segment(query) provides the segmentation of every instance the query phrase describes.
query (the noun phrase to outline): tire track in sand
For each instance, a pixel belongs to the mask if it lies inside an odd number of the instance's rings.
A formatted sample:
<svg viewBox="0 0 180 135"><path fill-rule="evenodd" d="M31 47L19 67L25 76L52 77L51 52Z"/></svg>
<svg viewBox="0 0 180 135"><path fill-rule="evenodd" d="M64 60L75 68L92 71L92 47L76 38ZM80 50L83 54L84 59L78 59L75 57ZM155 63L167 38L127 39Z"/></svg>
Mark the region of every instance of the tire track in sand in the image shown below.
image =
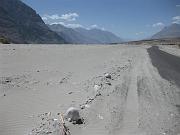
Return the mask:
<svg viewBox="0 0 180 135"><path fill-rule="evenodd" d="M141 129L138 128L139 124L139 103L137 89L137 81L138 73L140 65L140 62L136 63L138 64L135 64L130 73L129 76L131 78L129 86L128 94L127 99L125 113L124 115L123 126L120 132L119 131L119 135L145 135L145 133L139 130Z"/></svg>

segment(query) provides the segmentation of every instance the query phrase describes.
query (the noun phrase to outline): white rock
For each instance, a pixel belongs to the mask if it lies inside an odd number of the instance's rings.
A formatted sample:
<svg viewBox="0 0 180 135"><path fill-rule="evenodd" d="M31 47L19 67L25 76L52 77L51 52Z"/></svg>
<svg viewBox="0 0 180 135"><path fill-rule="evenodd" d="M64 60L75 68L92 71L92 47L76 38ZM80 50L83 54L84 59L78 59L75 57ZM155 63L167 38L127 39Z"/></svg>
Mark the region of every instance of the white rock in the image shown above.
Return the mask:
<svg viewBox="0 0 180 135"><path fill-rule="evenodd" d="M80 118L79 110L77 108L71 107L66 111L65 117L69 120L67 121L78 121Z"/></svg>
<svg viewBox="0 0 180 135"><path fill-rule="evenodd" d="M50 112L46 115L51 116L51 112Z"/></svg>
<svg viewBox="0 0 180 135"><path fill-rule="evenodd" d="M98 116L99 119L103 120L104 119L102 115L101 117L100 113Z"/></svg>
<svg viewBox="0 0 180 135"><path fill-rule="evenodd" d="M54 121L58 121L58 119L53 119Z"/></svg>
<svg viewBox="0 0 180 135"><path fill-rule="evenodd" d="M105 73L105 75L104 76L109 79L111 79L111 75L109 73Z"/></svg>
<svg viewBox="0 0 180 135"><path fill-rule="evenodd" d="M85 106L86 108L90 108L90 105L86 104Z"/></svg>
<svg viewBox="0 0 180 135"><path fill-rule="evenodd" d="M54 124L53 125L56 129L58 126L58 119L54 119Z"/></svg>
<svg viewBox="0 0 180 135"><path fill-rule="evenodd" d="M94 90L97 91L101 89L101 85L95 84L94 86Z"/></svg>
<svg viewBox="0 0 180 135"><path fill-rule="evenodd" d="M68 118L68 121L71 122L71 118Z"/></svg>

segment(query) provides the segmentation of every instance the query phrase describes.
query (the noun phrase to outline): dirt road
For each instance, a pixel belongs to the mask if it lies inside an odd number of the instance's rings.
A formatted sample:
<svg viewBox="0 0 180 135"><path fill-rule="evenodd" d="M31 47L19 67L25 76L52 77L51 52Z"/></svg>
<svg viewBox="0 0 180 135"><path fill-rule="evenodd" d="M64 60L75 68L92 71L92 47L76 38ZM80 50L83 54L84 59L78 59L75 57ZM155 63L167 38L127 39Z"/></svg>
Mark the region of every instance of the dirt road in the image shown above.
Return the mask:
<svg viewBox="0 0 180 135"><path fill-rule="evenodd" d="M55 118L59 118L58 113L66 111L69 107L73 106L79 108L81 115L85 121L83 125L74 125L66 121L72 135L180 135L180 60L179 56L180 52L177 48L170 48L166 46L161 47L160 51L158 47L144 46L132 46L128 45L114 46L55 46L15 45L2 45L0 48L0 66L0 87L0 133L3 135L12 135L16 134L20 135L32 133L33 134L47 134L43 131L47 128L47 123L41 116L49 112ZM103 77L105 72L111 74L111 79ZM48 134L54 134L54 129L47 129L52 131ZM101 86L95 90L95 85ZM32 130L33 129L38 129L38 131ZM167 50L171 50L172 54Z"/></svg>
<svg viewBox="0 0 180 135"><path fill-rule="evenodd" d="M159 50L157 46L155 46L150 48L149 47L148 52L149 53L153 66L155 66L158 70L159 74L165 79L169 81L173 81L174 82L180 87L180 57L176 56L173 55L163 51Z"/></svg>

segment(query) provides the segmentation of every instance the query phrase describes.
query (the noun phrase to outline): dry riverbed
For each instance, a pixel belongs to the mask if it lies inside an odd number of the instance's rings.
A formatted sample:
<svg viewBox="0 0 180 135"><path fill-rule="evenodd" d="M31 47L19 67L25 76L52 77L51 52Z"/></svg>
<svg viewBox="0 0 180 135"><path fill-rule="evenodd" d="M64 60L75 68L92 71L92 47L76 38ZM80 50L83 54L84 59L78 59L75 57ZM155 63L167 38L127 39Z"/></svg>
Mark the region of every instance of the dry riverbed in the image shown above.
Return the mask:
<svg viewBox="0 0 180 135"><path fill-rule="evenodd" d="M178 70L180 62L180 49L174 47L162 46L153 48L150 46L134 46L129 45L109 46L97 45L93 46L71 45L0 45L0 135L30 135L56 134L55 120L60 120L60 114L64 114L69 107L75 107L80 110L80 114L83 119L83 124L75 125L67 121L65 121L71 135L180 135L180 69ZM105 73L111 74L111 78L106 78Z"/></svg>

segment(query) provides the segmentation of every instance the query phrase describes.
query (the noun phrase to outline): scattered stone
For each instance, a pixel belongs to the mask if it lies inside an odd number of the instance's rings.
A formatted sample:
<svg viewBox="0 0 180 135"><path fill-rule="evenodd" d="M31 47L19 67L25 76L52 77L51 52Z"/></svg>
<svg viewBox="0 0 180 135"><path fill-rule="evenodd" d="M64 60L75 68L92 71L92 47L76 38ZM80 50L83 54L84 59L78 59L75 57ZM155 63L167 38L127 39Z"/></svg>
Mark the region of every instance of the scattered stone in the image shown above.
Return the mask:
<svg viewBox="0 0 180 135"><path fill-rule="evenodd" d="M84 119L78 119L80 120L76 121L77 122L72 124L83 124L84 123Z"/></svg>
<svg viewBox="0 0 180 135"><path fill-rule="evenodd" d="M82 109L85 109L85 105L80 105L81 110Z"/></svg>
<svg viewBox="0 0 180 135"><path fill-rule="evenodd" d="M98 96L101 96L101 93L100 92L96 94L96 98Z"/></svg>
<svg viewBox="0 0 180 135"><path fill-rule="evenodd" d="M102 85L101 83L101 85L95 84L94 87L95 91L97 91L101 89Z"/></svg>
<svg viewBox="0 0 180 135"><path fill-rule="evenodd" d="M46 134L51 134L53 132L49 131L46 131Z"/></svg>
<svg viewBox="0 0 180 135"><path fill-rule="evenodd" d="M91 101L87 100L85 104L87 104L91 103Z"/></svg>
<svg viewBox="0 0 180 135"><path fill-rule="evenodd" d="M105 84L110 85L111 85L111 82L105 82Z"/></svg>
<svg viewBox="0 0 180 135"><path fill-rule="evenodd" d="M71 135L68 132L65 131L67 130L63 130L65 129L65 125L63 125L61 121L57 119L55 119L53 114L52 113L50 117L48 114L50 113L42 113L44 114L40 114L37 116L43 118L40 120L42 120L38 125L38 126L31 130L32 131L28 134L31 135L51 135L49 134L57 135L55 134L61 135L63 131L63 133L65 133L65 132L67 133L66 134L67 135Z"/></svg>
<svg viewBox="0 0 180 135"><path fill-rule="evenodd" d="M105 78L111 79L112 78L110 74L109 73L105 73L104 77L105 75Z"/></svg>
<svg viewBox="0 0 180 135"><path fill-rule="evenodd" d="M50 112L46 115L51 116L51 112Z"/></svg>
<svg viewBox="0 0 180 135"><path fill-rule="evenodd" d="M59 81L60 84L67 83L67 82L69 78L69 76L62 78L60 82Z"/></svg>
<svg viewBox="0 0 180 135"><path fill-rule="evenodd" d="M172 118L174 115L173 113L170 114Z"/></svg>
<svg viewBox="0 0 180 135"><path fill-rule="evenodd" d="M63 79L58 83L62 84L64 82Z"/></svg>
<svg viewBox="0 0 180 135"><path fill-rule="evenodd" d="M99 119L103 120L104 119L102 115L101 117L100 113L98 116Z"/></svg>
<svg viewBox="0 0 180 135"><path fill-rule="evenodd" d="M74 92L70 92L67 94L72 94Z"/></svg>
<svg viewBox="0 0 180 135"><path fill-rule="evenodd" d="M89 98L86 102L86 104L90 103L95 99L93 98Z"/></svg>
<svg viewBox="0 0 180 135"><path fill-rule="evenodd" d="M5 83L10 83L12 81L8 79L7 80L6 78Z"/></svg>
<svg viewBox="0 0 180 135"><path fill-rule="evenodd" d="M58 121L58 119L53 119L53 121Z"/></svg>
<svg viewBox="0 0 180 135"><path fill-rule="evenodd" d="M93 98L89 98L89 101L93 101L94 99Z"/></svg>
<svg viewBox="0 0 180 135"><path fill-rule="evenodd" d="M80 105L80 107L82 110L86 108L90 108L90 105L86 104L84 105Z"/></svg>
<svg viewBox="0 0 180 135"><path fill-rule="evenodd" d="M71 118L68 118L68 121L71 122L72 122Z"/></svg>
<svg viewBox="0 0 180 135"><path fill-rule="evenodd" d="M38 69L37 72L40 72Z"/></svg>
<svg viewBox="0 0 180 135"><path fill-rule="evenodd" d="M85 106L86 108L90 108L90 105L86 104Z"/></svg>
<svg viewBox="0 0 180 135"><path fill-rule="evenodd" d="M2 95L5 96L6 96L6 94Z"/></svg>

